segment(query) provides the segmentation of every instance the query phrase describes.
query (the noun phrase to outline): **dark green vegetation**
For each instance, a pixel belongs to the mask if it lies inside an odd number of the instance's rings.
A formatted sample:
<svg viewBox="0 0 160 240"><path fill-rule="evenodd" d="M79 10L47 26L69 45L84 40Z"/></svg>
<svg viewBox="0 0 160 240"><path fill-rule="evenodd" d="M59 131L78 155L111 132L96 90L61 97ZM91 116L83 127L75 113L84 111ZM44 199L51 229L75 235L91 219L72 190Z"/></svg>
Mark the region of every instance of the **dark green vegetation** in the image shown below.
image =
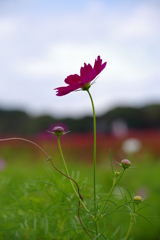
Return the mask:
<svg viewBox="0 0 160 240"><path fill-rule="evenodd" d="M0 135L10 135L14 134L23 135L32 135L37 134L48 129L52 128L54 124L62 124L66 126L69 131L76 132L92 132L92 117L88 116L78 119L67 118L63 119L59 119L49 116L42 116L36 117L30 116L25 113L21 111L9 111L0 109ZM160 128L160 105L152 105L144 107L139 108L127 107L118 107L109 111L103 115L97 117L97 132L110 132L112 127L112 123L115 121L123 121L129 129L142 129L140 130L149 129L153 129Z"/></svg>
<svg viewBox="0 0 160 240"><path fill-rule="evenodd" d="M20 144L18 145L14 144L10 145L6 144L0 147L0 157L6 160L6 168L0 172L0 239L16 239L37 240L41 239L70 240L89 239L82 229L77 218L77 210L78 202L70 186L69 181L57 173L50 163L46 161L46 157L37 150L27 145ZM130 197L126 189L127 188L132 195L142 195L144 200L141 206L143 208L139 213L145 217L139 216L132 230L132 240L158 240L160 235L160 189L159 185L160 159L144 151L141 155L135 155L127 156L136 168L127 170L119 184L121 191L117 188L112 197L111 201L115 201L117 205L124 204L127 200L122 199L122 195L130 199ZM125 236L128 229L130 216L127 208L120 208L115 212L116 206L111 202L108 205L108 215L102 220L99 223L101 229L107 229L104 233L107 239L121 239ZM70 159L68 167L72 176L76 179L82 190L81 192L88 207L93 194L92 180L92 164L78 161L74 155L65 148L64 153L67 163ZM110 189L112 182L111 170L109 156L107 151L104 157L99 161L97 171L97 188L99 196L99 200L104 199ZM64 170L56 145L50 145L43 144L45 149L53 156L53 160L60 169ZM87 228L92 229L92 222L83 214L83 210L80 211L82 221ZM119 165L114 164L114 170L121 170ZM80 148L78 154L82 151ZM103 191L104 195L100 195Z"/></svg>

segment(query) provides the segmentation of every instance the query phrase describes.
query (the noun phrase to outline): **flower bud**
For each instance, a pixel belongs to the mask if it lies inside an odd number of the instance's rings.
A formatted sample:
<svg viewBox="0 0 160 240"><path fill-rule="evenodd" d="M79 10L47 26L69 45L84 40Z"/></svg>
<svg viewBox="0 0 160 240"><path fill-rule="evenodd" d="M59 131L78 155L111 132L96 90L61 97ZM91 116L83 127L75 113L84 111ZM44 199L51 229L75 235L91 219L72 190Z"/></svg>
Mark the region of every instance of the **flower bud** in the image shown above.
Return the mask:
<svg viewBox="0 0 160 240"><path fill-rule="evenodd" d="M121 162L121 166L125 169L130 167L131 166L131 162L127 159L123 159Z"/></svg>
<svg viewBox="0 0 160 240"><path fill-rule="evenodd" d="M58 126L56 127L54 127L53 132L56 136L60 136L63 135L64 131L64 129L62 127Z"/></svg>
<svg viewBox="0 0 160 240"><path fill-rule="evenodd" d="M141 203L142 199L142 197L140 196L135 196L134 198L134 202L137 204Z"/></svg>
<svg viewBox="0 0 160 240"><path fill-rule="evenodd" d="M115 177L118 177L120 174L120 172L114 172Z"/></svg>

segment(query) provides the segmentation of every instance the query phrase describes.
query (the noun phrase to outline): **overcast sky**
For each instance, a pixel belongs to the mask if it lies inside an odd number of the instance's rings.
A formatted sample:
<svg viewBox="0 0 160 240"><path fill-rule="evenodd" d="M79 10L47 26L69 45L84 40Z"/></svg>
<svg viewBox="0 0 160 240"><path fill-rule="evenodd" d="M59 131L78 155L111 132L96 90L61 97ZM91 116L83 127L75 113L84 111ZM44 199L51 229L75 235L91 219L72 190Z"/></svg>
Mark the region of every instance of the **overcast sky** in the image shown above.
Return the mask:
<svg viewBox="0 0 160 240"><path fill-rule="evenodd" d="M0 108L16 108L21 109L33 114L42 114L46 113L58 116L71 116L75 117L93 113L92 112L91 104L86 91L74 92L62 97L56 97L54 88L65 85L64 80L68 75L76 73L79 74L80 68L84 62L94 64L95 59L99 54L104 61L107 61L107 66L101 73L95 84L91 87L90 91L94 100L97 114L100 114L109 109L115 106L128 104L134 106L141 106L150 103L160 103L160 1L158 0L92 0L23 0L0 0Z"/></svg>

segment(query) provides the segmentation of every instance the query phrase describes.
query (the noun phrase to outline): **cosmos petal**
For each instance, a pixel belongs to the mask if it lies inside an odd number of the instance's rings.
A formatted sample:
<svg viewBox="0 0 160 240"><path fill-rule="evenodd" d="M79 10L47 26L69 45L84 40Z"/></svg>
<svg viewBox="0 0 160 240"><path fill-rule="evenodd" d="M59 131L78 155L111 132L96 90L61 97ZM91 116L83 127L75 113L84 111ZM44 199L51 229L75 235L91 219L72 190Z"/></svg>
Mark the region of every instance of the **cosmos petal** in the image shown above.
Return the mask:
<svg viewBox="0 0 160 240"><path fill-rule="evenodd" d="M95 77L96 75L96 71L93 69L92 69L88 72L86 72L86 74L82 76L81 77L81 81L82 85L84 85L91 82Z"/></svg>
<svg viewBox="0 0 160 240"><path fill-rule="evenodd" d="M80 75L81 77L85 75L89 72L92 71L92 67L89 63L88 66L85 62L84 65L84 67L81 67L80 71Z"/></svg>
<svg viewBox="0 0 160 240"><path fill-rule="evenodd" d="M102 64L102 59L100 57L99 55L95 61L94 68L96 72L96 77L106 66L107 62L106 62Z"/></svg>
<svg viewBox="0 0 160 240"><path fill-rule="evenodd" d="M78 74L75 74L67 76L68 77L64 80L65 82L65 83L69 84L80 83L80 76Z"/></svg>
<svg viewBox="0 0 160 240"><path fill-rule="evenodd" d="M81 84L77 83L74 84L62 87L55 88L54 90L56 90L56 95L58 96L62 96L67 94L80 88L81 86Z"/></svg>

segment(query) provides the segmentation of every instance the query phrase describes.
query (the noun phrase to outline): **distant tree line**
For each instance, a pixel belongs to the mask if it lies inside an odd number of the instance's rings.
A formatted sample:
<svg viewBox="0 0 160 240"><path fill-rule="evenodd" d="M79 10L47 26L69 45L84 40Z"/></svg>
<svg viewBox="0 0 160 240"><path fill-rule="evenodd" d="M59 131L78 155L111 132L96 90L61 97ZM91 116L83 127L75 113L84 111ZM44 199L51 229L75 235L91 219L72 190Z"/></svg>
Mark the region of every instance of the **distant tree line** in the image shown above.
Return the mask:
<svg viewBox="0 0 160 240"><path fill-rule="evenodd" d="M22 136L30 135L34 135L42 132L48 130L52 130L51 127L58 125L62 125L66 126L67 130L74 132L91 132L93 127L92 120L92 116L87 116L79 119L67 118L60 119L47 115L40 116L34 117L22 111L16 110L8 110L0 109L0 136L7 135L24 135ZM160 128L160 105L156 104L138 108L130 107L117 107L109 111L102 115L97 117L97 131L100 132L108 132L108 133L112 131L113 123L118 121L125 124L128 129L137 129L141 130L148 129L155 129Z"/></svg>

